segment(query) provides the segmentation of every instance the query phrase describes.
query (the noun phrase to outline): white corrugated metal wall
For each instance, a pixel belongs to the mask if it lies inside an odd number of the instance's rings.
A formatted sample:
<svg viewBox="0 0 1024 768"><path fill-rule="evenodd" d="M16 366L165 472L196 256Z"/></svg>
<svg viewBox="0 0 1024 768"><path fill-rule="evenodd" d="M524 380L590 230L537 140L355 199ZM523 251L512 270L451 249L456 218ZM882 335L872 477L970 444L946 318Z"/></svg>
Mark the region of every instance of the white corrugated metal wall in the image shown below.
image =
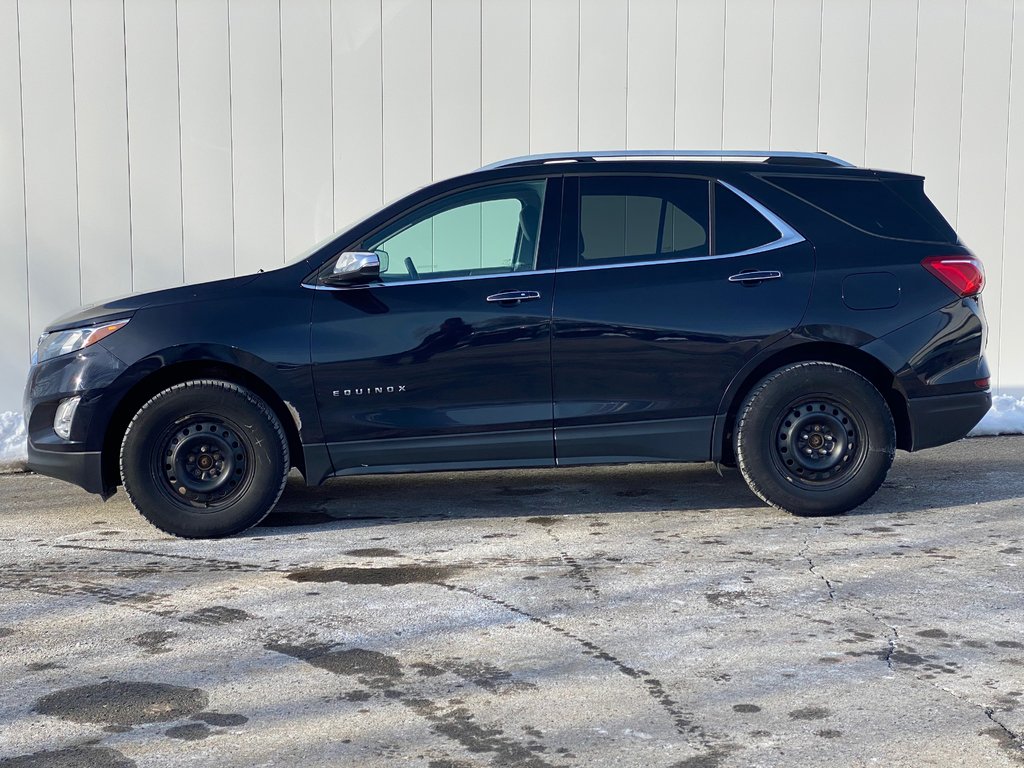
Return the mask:
<svg viewBox="0 0 1024 768"><path fill-rule="evenodd" d="M821 149L867 165L924 173L929 193L988 267L989 356L1003 388L1024 386L1024 302L1013 298L1024 286L1024 0L0 0L0 411L18 408L31 345L44 323L72 307L114 295L241 273L276 264L365 212L418 186L501 157L543 151L629 147Z"/></svg>

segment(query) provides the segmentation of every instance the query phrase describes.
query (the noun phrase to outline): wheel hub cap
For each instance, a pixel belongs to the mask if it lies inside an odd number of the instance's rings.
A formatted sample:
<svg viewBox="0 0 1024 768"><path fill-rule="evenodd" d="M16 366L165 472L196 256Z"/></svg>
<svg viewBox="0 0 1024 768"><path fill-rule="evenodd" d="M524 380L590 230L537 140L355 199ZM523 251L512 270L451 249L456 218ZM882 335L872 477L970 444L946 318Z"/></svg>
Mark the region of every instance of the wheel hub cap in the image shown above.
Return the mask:
<svg viewBox="0 0 1024 768"><path fill-rule="evenodd" d="M830 483L847 470L859 447L856 423L844 407L830 400L816 399L801 402L791 407L779 421L775 441L775 459L796 484L815 487Z"/></svg>
<svg viewBox="0 0 1024 768"><path fill-rule="evenodd" d="M232 495L243 479L249 464L248 451L244 442L232 428L214 421L193 419L178 425L168 439L163 451L163 475L173 493L183 500L203 504L221 501Z"/></svg>

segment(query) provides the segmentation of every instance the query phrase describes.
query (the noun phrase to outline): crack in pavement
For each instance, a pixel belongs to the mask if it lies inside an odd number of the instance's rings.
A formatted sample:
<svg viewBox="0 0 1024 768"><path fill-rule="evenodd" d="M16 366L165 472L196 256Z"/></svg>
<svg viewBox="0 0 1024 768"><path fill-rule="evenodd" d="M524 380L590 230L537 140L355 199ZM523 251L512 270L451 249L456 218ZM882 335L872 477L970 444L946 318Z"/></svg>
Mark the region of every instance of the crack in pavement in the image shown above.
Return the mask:
<svg viewBox="0 0 1024 768"><path fill-rule="evenodd" d="M589 593L596 597L600 597L600 592L598 588L591 579L585 567L579 563L577 559L569 554L561 548L562 542L546 523L543 530L559 548L558 555L562 562L570 568L570 572L569 576L580 583L580 589Z"/></svg>
<svg viewBox="0 0 1024 768"><path fill-rule="evenodd" d="M837 595L835 587L827 577L817 571L817 567L813 560L808 554L810 547L810 536L808 535L804 540L802 548L798 554L807 562L809 572L824 582L828 590L829 599L834 602L837 601ZM818 525L814 529L820 533L822 526Z"/></svg>
<svg viewBox="0 0 1024 768"><path fill-rule="evenodd" d="M223 569L232 570L255 571L262 571L273 572L282 569L278 567L270 567L260 564L245 563L238 561L160 552L143 549L108 547L92 547L83 545L63 543L65 544L52 544L54 548L125 554L134 554L189 561L214 566L219 566Z"/></svg>
<svg viewBox="0 0 1024 768"><path fill-rule="evenodd" d="M827 585L830 600L846 611L851 609L861 611L887 630L885 637L887 647L880 658L894 675L901 671L894 658L899 647L900 635L898 629L868 607L851 603L856 599L848 594L840 604L837 592L832 583L824 574L818 571L818 567L808 553L810 537L804 539L803 546L799 554L808 564L808 571ZM1012 754L1024 762L1024 736L1013 731L997 718L995 709L977 702L955 691L933 682L914 676L899 675L901 680L924 684L928 687L942 692L971 707L980 709L989 721L993 723L1018 752ZM814 528L818 531L823 530L820 525Z"/></svg>
<svg viewBox="0 0 1024 768"><path fill-rule="evenodd" d="M661 682L647 671L627 664L597 644L547 619L533 615L501 598L486 593L476 588L449 584L444 582L433 582L438 586L457 592L461 592L492 603L562 636L583 647L583 653L609 663L622 674L641 683L647 693L671 718L676 731L686 739L688 745L708 758L724 756L738 748L732 742L707 730L702 726L692 721L694 713L683 710L668 693Z"/></svg>

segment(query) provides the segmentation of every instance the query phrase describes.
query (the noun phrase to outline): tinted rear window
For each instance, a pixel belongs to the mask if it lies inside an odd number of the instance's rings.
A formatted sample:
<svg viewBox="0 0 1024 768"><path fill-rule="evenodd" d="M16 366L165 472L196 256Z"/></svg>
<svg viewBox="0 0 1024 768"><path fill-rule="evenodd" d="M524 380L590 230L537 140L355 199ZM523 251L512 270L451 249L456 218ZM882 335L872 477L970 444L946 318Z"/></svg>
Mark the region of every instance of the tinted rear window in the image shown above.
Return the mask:
<svg viewBox="0 0 1024 768"><path fill-rule="evenodd" d="M582 266L601 264L670 260L708 255L709 183L704 179L612 176L608 177L583 177L580 182L580 226L578 246L578 264Z"/></svg>
<svg viewBox="0 0 1024 768"><path fill-rule="evenodd" d="M814 176L774 176L765 179L777 186L854 227L873 234L894 238L933 241L947 241L946 233L941 233L891 189L879 180Z"/></svg>

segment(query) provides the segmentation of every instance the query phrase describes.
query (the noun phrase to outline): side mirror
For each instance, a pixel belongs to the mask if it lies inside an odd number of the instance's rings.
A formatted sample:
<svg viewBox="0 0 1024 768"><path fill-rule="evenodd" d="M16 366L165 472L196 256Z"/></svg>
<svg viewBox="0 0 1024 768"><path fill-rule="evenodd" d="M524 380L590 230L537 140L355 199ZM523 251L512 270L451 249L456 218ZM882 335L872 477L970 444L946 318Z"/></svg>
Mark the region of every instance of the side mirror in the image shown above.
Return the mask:
<svg viewBox="0 0 1024 768"><path fill-rule="evenodd" d="M321 283L332 285L343 285L371 281L379 279L381 271L381 260L377 253L364 251L348 251L340 254L336 260L332 271L323 277Z"/></svg>

